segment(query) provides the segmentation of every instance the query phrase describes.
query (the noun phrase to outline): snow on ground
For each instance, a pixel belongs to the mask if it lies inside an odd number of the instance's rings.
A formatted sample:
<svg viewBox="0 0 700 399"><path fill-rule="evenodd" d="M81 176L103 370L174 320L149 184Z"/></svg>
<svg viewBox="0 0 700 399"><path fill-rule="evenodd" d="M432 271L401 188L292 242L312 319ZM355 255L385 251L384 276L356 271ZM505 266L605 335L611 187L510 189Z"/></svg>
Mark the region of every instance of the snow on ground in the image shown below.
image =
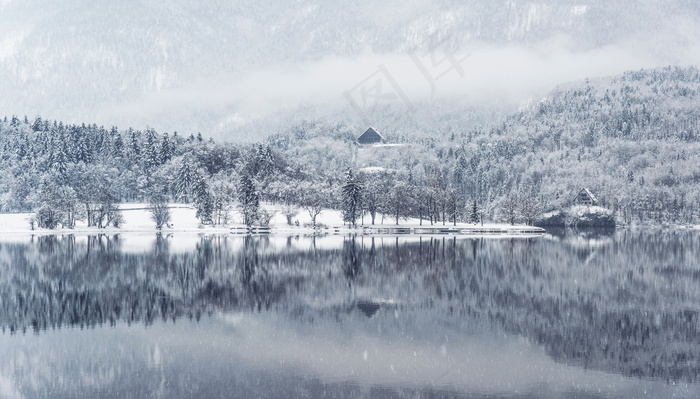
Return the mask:
<svg viewBox="0 0 700 399"><path fill-rule="evenodd" d="M363 167L359 169L360 172L371 173L378 173L386 171L386 169L382 167Z"/></svg>
<svg viewBox="0 0 700 399"><path fill-rule="evenodd" d="M387 143L383 144L375 144L371 146L374 148L384 148L399 147L403 147L407 146L407 144L401 143Z"/></svg>
<svg viewBox="0 0 700 399"><path fill-rule="evenodd" d="M102 229L87 227L85 221L78 222L73 230L60 228L53 230L36 228L32 230L29 223L32 213L0 214L0 233L5 237L14 234L100 233L112 234L119 233L133 233L123 239L129 240L129 247L151 247L153 239L152 233L157 230L145 203L132 203L120 205L125 221L120 228L109 227ZM162 233L190 233L194 234L225 233L231 232L231 228L238 228L242 233L241 215L235 210L231 212L231 222L226 226L203 226L196 217L196 211L193 206L186 204L170 204L172 217L170 225L162 229ZM293 219L292 225L288 225L278 205L262 204L264 209L274 214L269 224L274 232L289 235L313 233L311 216L307 212L301 209ZM341 211L326 209L319 214L316 221L324 233L341 233L358 232L343 224ZM367 216L357 222L365 227L384 228L427 228L432 227L427 220L422 223L416 218L402 219L397 226L393 218L377 215L375 225L371 225L371 218ZM472 224L458 223L456 229L500 229L514 231L530 229L526 226L514 226L490 223L476 226ZM174 248L191 244L192 241L183 236L183 240L168 238ZM328 245L336 248L339 243L332 240L325 242L315 242L308 245ZM452 223L435 223L432 228L456 228ZM288 245L283 239L278 243L272 243L269 245ZM401 235L404 240L406 235Z"/></svg>
<svg viewBox="0 0 700 399"><path fill-rule="evenodd" d="M603 215L612 215L612 211L606 208L604 208L599 206L578 205L570 207L569 214L581 216L586 214Z"/></svg>

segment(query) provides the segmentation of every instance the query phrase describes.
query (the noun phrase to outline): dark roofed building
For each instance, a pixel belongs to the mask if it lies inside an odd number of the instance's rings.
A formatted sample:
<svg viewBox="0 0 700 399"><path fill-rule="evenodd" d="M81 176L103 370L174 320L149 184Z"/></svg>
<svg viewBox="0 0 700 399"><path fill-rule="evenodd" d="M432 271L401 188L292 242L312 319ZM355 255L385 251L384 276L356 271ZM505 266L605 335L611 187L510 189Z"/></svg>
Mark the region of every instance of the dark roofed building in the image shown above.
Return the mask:
<svg viewBox="0 0 700 399"><path fill-rule="evenodd" d="M582 188L574 200L574 204L579 205L586 205L590 206L599 204L597 198L586 188Z"/></svg>
<svg viewBox="0 0 700 399"><path fill-rule="evenodd" d="M360 144L375 144L383 142L383 137L372 127L370 127L356 140Z"/></svg>

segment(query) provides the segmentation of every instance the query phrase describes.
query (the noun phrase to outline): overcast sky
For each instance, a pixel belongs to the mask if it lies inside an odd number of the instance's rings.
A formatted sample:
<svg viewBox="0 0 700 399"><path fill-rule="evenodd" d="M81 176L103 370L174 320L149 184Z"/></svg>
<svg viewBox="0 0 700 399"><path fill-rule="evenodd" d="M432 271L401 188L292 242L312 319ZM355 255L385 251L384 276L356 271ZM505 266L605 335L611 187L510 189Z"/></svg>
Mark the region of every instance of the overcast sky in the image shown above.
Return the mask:
<svg viewBox="0 0 700 399"><path fill-rule="evenodd" d="M436 102L458 103L462 106L518 106L540 99L560 83L619 74L626 70L669 65L687 65L700 63L700 49L692 16L685 10L648 1L632 2L640 7L625 8L622 2L571 5L569 1L513 2L471 2L457 5L444 1L414 0L401 7L362 1L354 8L343 2L320 3L313 1L291 4L272 2L268 6L244 2L213 2L209 8L183 0L157 5L138 2L102 5L74 0L58 4L46 0L0 1L0 90L0 106L6 113L60 119L70 122L155 128L161 130L199 131L224 136L232 129L253 122L293 115L300 106L308 106L328 115L347 114L378 104L393 104L410 108Z"/></svg>

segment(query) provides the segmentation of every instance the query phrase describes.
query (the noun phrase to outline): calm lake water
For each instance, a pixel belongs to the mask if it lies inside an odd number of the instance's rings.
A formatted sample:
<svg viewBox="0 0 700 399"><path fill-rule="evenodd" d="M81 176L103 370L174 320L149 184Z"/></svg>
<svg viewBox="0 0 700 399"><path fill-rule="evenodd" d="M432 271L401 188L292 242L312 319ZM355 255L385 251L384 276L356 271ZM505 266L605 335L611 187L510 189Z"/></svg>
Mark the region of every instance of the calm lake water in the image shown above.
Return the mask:
<svg viewBox="0 0 700 399"><path fill-rule="evenodd" d="M700 233L658 230L519 238L389 237L264 237L169 235L1 237L0 247L0 398L63 398L86 397L121 398L288 398L385 398L700 398Z"/></svg>

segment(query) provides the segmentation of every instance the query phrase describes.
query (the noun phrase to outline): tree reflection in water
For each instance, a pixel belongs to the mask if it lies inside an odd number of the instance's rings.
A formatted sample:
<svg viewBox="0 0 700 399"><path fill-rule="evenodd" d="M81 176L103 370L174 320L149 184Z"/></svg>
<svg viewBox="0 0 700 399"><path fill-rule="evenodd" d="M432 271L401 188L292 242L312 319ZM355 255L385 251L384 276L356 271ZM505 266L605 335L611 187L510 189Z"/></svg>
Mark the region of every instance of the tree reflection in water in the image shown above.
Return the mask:
<svg viewBox="0 0 700 399"><path fill-rule="evenodd" d="M436 317L485 324L525 337L544 348L557 361L631 376L659 378L671 381L697 382L700 371L700 313L700 251L697 232L667 230L661 231L626 231L585 236L566 234L520 239L434 237L410 238L336 236L327 238L200 236L194 249L180 252L171 242L172 237L158 235L149 251L129 252L120 236L39 236L22 243L0 242L0 324L5 335L73 326L84 328L127 322L150 324L157 320L196 319L213 312L275 312L308 324L318 319L339 320L355 309L370 318L387 307L407 311L428 309Z"/></svg>

